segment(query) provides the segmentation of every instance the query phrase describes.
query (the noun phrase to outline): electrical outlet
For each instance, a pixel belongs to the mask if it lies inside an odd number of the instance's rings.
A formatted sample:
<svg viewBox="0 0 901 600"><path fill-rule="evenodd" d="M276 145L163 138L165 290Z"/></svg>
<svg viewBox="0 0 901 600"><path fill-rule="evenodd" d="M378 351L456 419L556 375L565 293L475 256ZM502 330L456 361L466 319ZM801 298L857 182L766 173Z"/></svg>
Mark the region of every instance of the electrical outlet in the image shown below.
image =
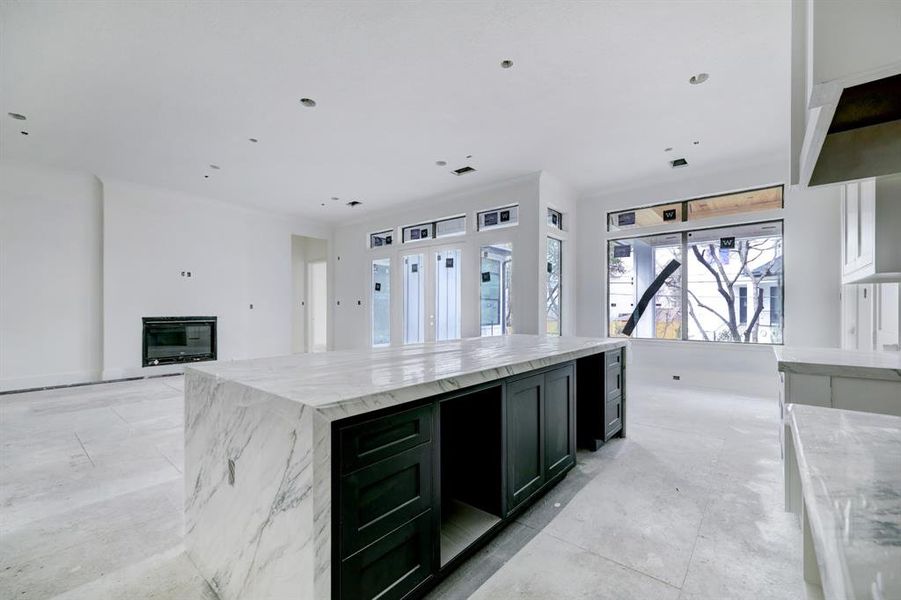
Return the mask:
<svg viewBox="0 0 901 600"><path fill-rule="evenodd" d="M253 304L249 304L249 309L253 310L252 309L254 308L254 305Z"/></svg>

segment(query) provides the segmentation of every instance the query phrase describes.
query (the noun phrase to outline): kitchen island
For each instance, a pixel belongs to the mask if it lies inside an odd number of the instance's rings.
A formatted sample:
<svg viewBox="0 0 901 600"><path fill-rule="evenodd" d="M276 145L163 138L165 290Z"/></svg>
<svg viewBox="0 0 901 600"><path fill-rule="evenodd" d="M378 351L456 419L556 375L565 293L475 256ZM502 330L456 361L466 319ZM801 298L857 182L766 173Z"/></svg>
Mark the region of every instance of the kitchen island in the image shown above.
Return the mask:
<svg viewBox="0 0 901 600"><path fill-rule="evenodd" d="M625 340L515 335L366 350L332 352L190 366L185 376L185 538L188 555L222 600L284 598L414 598L426 591L556 482L575 464L575 443L594 449L612 437L626 434Z"/></svg>

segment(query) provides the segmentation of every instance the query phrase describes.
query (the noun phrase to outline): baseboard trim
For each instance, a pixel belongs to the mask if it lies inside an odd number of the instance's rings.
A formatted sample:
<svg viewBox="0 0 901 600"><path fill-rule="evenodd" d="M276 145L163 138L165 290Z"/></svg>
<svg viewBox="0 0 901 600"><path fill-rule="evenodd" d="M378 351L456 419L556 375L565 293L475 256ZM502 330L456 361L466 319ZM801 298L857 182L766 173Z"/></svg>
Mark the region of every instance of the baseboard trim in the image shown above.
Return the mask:
<svg viewBox="0 0 901 600"><path fill-rule="evenodd" d="M51 385L16 389L6 389L0 390L0 396L58 389L79 387L138 380L171 377L183 374L177 371L176 373L170 373L142 376L125 377L114 379L95 379L88 381L73 383Z"/></svg>

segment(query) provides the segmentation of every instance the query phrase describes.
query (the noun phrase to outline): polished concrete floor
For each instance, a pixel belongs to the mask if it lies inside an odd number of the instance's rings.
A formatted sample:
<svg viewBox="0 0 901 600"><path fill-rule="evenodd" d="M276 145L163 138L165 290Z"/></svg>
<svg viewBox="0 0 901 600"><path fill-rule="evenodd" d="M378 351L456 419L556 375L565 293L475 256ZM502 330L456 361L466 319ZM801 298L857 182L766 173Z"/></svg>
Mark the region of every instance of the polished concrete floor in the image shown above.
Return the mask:
<svg viewBox="0 0 901 600"><path fill-rule="evenodd" d="M530 599L797 599L806 596L800 569L800 533L794 520L783 512L776 400L691 389L642 387L631 381L629 438L612 442L594 454L580 453L578 466L560 484L433 591L429 598ZM181 512L183 500L182 378L163 378L0 396L0 597L22 599L213 599L214 595L183 554Z"/></svg>

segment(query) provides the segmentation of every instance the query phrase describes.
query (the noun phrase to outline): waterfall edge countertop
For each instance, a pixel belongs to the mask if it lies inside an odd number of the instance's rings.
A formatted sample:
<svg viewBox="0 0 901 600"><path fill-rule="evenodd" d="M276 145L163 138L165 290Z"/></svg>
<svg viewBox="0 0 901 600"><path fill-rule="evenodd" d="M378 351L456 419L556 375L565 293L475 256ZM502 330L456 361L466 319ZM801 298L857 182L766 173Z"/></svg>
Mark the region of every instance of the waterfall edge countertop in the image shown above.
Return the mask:
<svg viewBox="0 0 901 600"><path fill-rule="evenodd" d="M788 407L803 495L823 587L826 598L854 598L880 600L901 597L901 417L794 404Z"/></svg>
<svg viewBox="0 0 901 600"><path fill-rule="evenodd" d="M871 352L830 348L773 346L779 371L800 374L876 379L892 381L901 381L901 352Z"/></svg>
<svg viewBox="0 0 901 600"><path fill-rule="evenodd" d="M572 360L627 345L626 339L543 336L519 334L357 350L345 350L236 361L225 361L189 366L186 370L233 382L311 407L330 420L334 420L443 393Z"/></svg>

